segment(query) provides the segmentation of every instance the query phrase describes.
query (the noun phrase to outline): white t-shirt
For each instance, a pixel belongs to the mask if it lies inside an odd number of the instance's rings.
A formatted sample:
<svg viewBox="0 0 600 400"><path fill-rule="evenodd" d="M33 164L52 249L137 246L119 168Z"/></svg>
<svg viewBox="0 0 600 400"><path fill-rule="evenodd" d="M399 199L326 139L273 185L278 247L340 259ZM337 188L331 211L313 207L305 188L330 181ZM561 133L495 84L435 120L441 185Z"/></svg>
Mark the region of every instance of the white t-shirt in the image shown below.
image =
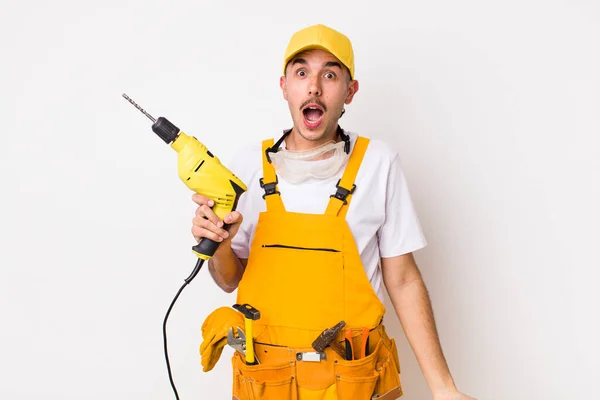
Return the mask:
<svg viewBox="0 0 600 400"><path fill-rule="evenodd" d="M373 288L383 303L384 297L380 257L393 257L412 252L426 246L426 241L413 205L397 152L381 141L371 138L355 181L356 187L347 212L346 219L355 240L367 276ZM248 186L248 191L241 196L237 208L243 216L243 221L237 234L232 241L232 249L239 258L248 258L250 246L254 236L259 213L266 211L266 203L262 196L265 192L260 186L259 179L263 177L262 164L262 143L248 147L237 154L228 165L229 169ZM336 175L325 180L311 179L295 185L279 177L278 187L286 210L292 212L318 214L324 214L331 196L336 192L336 184L341 177L345 168L345 164ZM351 152L357 139L357 134L345 131L351 138Z"/></svg>

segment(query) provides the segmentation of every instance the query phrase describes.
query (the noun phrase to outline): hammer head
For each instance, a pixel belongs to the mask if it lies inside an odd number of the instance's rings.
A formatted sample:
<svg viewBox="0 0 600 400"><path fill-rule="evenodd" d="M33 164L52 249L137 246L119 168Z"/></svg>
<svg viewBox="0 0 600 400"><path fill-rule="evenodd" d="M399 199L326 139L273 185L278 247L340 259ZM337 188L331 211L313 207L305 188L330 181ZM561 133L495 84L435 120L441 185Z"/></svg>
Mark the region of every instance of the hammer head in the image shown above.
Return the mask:
<svg viewBox="0 0 600 400"><path fill-rule="evenodd" d="M313 349L314 349L318 352L323 352L326 347L330 344L339 332L345 325L345 321L341 321L334 326L330 328L325 329L315 340L312 344Z"/></svg>

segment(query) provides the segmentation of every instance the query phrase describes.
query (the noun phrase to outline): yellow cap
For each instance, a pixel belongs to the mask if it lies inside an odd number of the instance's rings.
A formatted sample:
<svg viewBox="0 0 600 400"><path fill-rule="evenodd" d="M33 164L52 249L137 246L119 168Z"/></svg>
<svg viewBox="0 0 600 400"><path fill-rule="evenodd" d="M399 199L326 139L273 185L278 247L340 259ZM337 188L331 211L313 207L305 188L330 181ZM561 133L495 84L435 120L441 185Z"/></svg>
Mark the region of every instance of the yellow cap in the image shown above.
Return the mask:
<svg viewBox="0 0 600 400"><path fill-rule="evenodd" d="M343 64L349 69L351 78L354 79L354 55L352 45L348 37L341 33L331 28L321 24L317 24L303 29L295 33L291 38L285 53L283 68L284 76L288 62L297 54L303 51L311 49L322 49L334 55Z"/></svg>

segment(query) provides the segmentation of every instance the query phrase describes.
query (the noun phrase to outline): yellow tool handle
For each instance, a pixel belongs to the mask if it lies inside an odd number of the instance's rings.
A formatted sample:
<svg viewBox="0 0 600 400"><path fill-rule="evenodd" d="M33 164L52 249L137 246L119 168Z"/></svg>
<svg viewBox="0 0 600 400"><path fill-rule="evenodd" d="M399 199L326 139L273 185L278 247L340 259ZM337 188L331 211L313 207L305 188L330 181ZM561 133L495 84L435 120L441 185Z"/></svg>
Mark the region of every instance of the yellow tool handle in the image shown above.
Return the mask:
<svg viewBox="0 0 600 400"><path fill-rule="evenodd" d="M255 359L253 343L253 322L250 318L245 318L246 350L246 364L254 364Z"/></svg>

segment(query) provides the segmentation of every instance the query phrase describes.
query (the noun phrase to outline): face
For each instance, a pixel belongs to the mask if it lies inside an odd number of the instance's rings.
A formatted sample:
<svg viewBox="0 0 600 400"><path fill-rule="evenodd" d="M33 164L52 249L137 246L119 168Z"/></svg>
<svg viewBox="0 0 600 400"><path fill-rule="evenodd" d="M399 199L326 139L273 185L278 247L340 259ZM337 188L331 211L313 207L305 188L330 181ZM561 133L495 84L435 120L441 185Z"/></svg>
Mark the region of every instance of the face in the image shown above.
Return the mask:
<svg viewBox="0 0 600 400"><path fill-rule="evenodd" d="M310 148L335 138L338 122L345 104L350 104L354 95L358 90L358 82L349 78L349 71L330 53L323 50L314 49L298 54L287 64L286 75L280 78L280 86L283 92L283 97L288 103L293 122L293 129L292 134L297 133L296 142L305 142L306 147Z"/></svg>

